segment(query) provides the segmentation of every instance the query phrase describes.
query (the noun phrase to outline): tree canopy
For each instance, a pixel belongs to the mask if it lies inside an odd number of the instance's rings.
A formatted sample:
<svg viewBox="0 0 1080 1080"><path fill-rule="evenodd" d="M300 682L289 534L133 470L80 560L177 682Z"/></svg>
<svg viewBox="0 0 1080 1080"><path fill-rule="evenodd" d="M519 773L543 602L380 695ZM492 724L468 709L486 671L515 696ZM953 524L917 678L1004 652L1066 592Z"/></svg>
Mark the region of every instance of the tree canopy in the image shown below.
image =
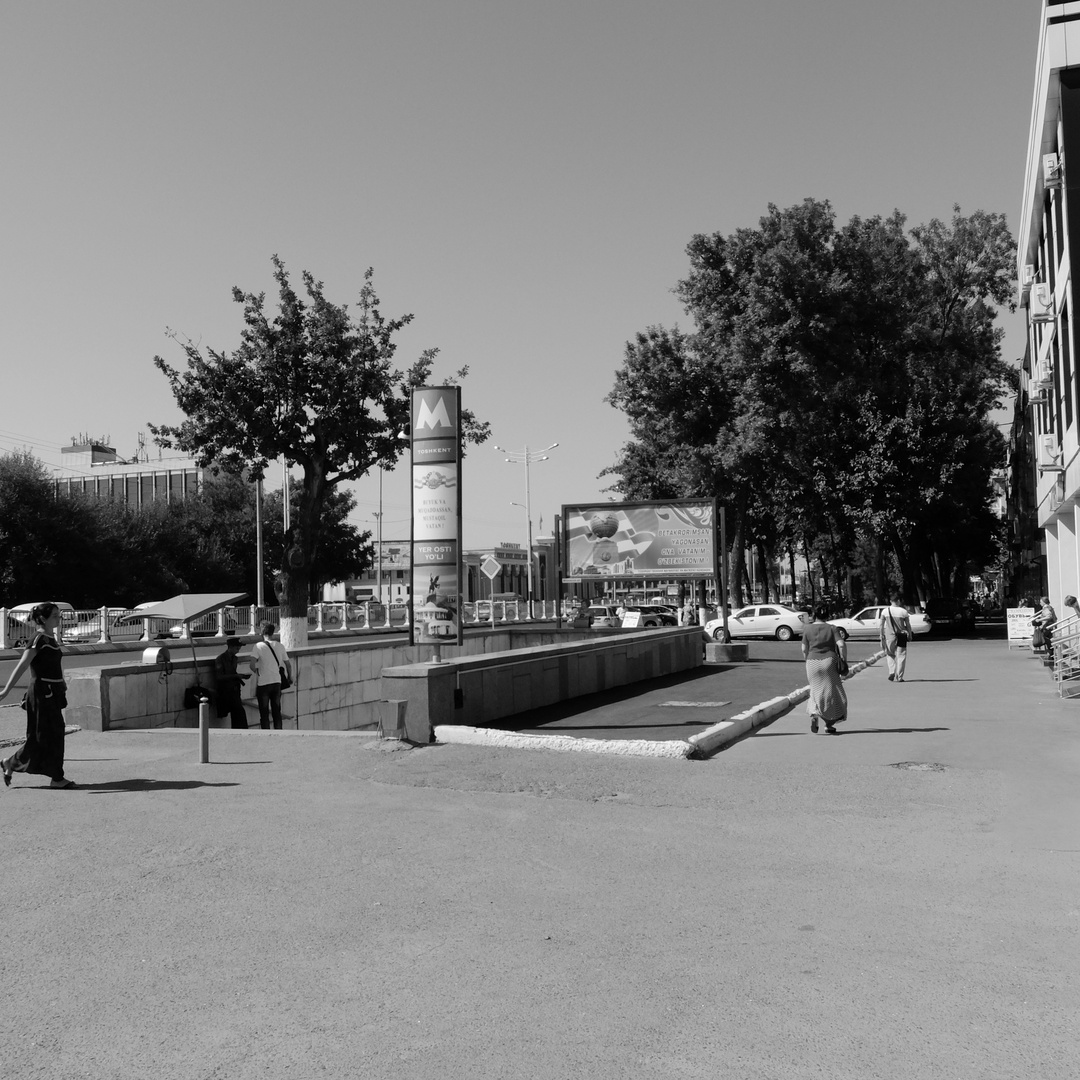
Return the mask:
<svg viewBox="0 0 1080 1080"><path fill-rule="evenodd" d="M184 500L159 501L136 507L117 501L78 495L56 497L49 470L29 453L0 454L0 607L47 599L63 600L81 609L105 605L127 607L184 592L248 591L254 601L257 590L255 487L246 477L208 469L198 493ZM321 583L355 577L371 564L373 553L369 532L359 530L346 519L356 504L351 490L332 491L323 508L322 541L312 580L313 599ZM264 591L273 596L274 568L284 552L282 492L268 491L263 502ZM292 504L298 506L300 492L292 491Z"/></svg>
<svg viewBox="0 0 1080 1080"><path fill-rule="evenodd" d="M839 228L829 202L809 199L784 211L771 205L756 229L694 236L688 246L690 272L676 287L695 331L649 327L628 344L608 400L628 416L633 437L609 470L616 490L630 498L717 496L732 513L732 595L742 602L742 550L752 546L774 554L808 547L839 572L849 569L857 545L868 540L879 547L877 592L884 592L885 554L895 556L907 595L950 592L969 565L993 558L995 523L989 510L991 472L1002 460L1004 441L988 417L1013 377L1000 355L1001 330L994 325L996 306L1010 303L1013 283L1012 241L1003 216L980 211L906 230L904 216L856 218Z"/></svg>
<svg viewBox="0 0 1080 1080"><path fill-rule="evenodd" d="M291 533L284 545L275 587L283 608L282 631L290 645L306 639L306 608L312 577L317 575L323 534L323 512L334 486L360 477L377 467L391 468L406 448L398 434L409 427L409 391L427 382L438 350L428 349L404 372L394 368L395 335L414 318L411 314L389 320L382 315L370 268L366 273L354 317L346 307L327 300L322 282L303 271L305 300L292 288L283 262L273 256L274 278L278 287L278 313L268 316L265 295L233 290L233 299L245 309L240 345L231 352L204 350L189 340L179 341L188 364L182 373L157 356L153 361L166 377L185 419L180 425L150 426L160 444L178 447L204 463L215 460L236 473L242 469L261 477L270 461L282 458L303 472ZM467 412L462 415L465 441L480 442L488 437L488 426Z"/></svg>

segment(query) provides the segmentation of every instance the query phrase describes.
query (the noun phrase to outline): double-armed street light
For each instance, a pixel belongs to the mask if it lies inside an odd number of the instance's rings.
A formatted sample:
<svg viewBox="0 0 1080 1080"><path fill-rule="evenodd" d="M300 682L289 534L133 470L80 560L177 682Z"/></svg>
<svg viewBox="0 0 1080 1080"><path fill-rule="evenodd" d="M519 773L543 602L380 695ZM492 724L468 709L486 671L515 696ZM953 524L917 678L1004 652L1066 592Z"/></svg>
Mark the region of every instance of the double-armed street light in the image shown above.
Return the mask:
<svg viewBox="0 0 1080 1080"><path fill-rule="evenodd" d="M498 446L494 447L497 451L506 455L505 459L508 463L525 464L525 474L526 500L525 506L527 525L527 583L529 616L532 617L533 609L533 557L530 478L529 467L534 462L548 460L547 453L560 445L556 442L541 450L532 450L526 445L521 451L510 451ZM518 506L522 504L511 503Z"/></svg>

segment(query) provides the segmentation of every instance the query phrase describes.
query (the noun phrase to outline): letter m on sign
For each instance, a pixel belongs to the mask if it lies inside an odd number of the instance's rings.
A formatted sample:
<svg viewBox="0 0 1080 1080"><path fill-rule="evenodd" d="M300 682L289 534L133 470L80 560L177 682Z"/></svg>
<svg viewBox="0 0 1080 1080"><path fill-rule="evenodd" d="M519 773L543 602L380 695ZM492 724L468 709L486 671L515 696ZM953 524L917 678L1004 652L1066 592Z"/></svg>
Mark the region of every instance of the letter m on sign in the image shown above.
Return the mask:
<svg viewBox="0 0 1080 1080"><path fill-rule="evenodd" d="M421 437L426 434L452 438L456 433L456 403L453 396L455 388L427 388L413 392L414 418L413 425L416 436Z"/></svg>

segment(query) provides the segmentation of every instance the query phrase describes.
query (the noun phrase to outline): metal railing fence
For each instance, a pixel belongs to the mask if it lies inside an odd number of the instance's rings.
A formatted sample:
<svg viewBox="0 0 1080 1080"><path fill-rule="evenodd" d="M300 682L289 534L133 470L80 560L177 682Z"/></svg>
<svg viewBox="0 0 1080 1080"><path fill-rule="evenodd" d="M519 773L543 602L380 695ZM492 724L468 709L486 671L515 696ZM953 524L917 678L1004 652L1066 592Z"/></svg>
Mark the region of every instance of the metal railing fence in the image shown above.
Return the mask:
<svg viewBox="0 0 1080 1080"><path fill-rule="evenodd" d="M125 641L148 641L166 638L186 640L190 637L215 639L256 634L263 622L281 623L279 606L238 605L226 607L185 624L161 618L139 618L139 610L107 606L96 609L62 609L61 633L63 642L70 644L103 644ZM406 629L410 623L410 608L403 604L324 602L308 606L309 631L332 633L364 629L390 631ZM531 615L527 601L478 601L464 604L462 610L463 625L507 624L555 620L559 607L558 601L533 601ZM34 628L27 609L0 609L0 649L23 648L34 638ZM563 601L561 616L567 619L574 617L576 604Z"/></svg>

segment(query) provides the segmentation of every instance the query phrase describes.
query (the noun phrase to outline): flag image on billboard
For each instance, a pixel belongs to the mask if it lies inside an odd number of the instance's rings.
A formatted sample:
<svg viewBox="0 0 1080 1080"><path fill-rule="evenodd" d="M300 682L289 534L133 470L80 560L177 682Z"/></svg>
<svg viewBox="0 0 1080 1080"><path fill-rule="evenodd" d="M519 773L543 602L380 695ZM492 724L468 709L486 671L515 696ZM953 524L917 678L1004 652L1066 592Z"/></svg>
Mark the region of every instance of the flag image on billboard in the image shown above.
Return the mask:
<svg viewBox="0 0 1080 1080"><path fill-rule="evenodd" d="M675 578L714 578L716 568L718 516L715 500L668 500L652 502L634 502L563 506L563 537L566 580L583 581L600 577Z"/></svg>
<svg viewBox="0 0 1080 1080"><path fill-rule="evenodd" d="M460 389L454 386L414 388L411 405L412 571L410 637L411 644L461 644L463 639L460 597L461 564L461 488Z"/></svg>

